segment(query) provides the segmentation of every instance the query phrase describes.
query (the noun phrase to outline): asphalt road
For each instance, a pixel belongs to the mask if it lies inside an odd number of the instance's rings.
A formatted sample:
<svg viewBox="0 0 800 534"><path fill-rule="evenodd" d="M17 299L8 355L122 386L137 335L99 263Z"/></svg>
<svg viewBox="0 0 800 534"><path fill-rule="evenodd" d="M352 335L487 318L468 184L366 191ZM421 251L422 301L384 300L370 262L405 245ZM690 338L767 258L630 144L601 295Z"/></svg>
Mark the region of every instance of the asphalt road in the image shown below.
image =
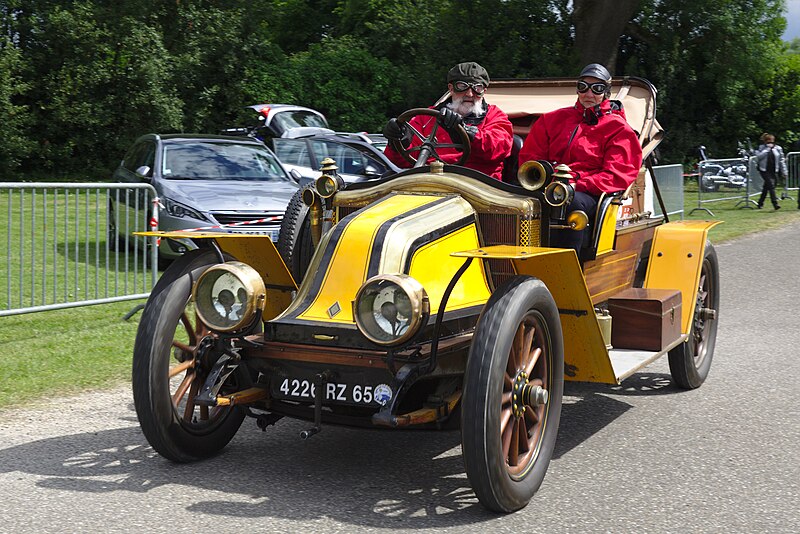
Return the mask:
<svg viewBox="0 0 800 534"><path fill-rule="evenodd" d="M129 388L84 395L18 411L0 413L0 532L316 532L440 531L445 532L800 532L800 333L796 302L800 295L800 224L717 246L721 269L721 310L717 346L710 376L700 389L686 392L672 387L665 358L616 387L568 383L556 452L541 490L526 509L504 517L486 512L477 503L465 477L457 432L362 431L330 427L306 442L297 437L306 424L284 420L263 434L248 420L223 454L211 460L191 465L173 465L153 453L138 429Z"/></svg>

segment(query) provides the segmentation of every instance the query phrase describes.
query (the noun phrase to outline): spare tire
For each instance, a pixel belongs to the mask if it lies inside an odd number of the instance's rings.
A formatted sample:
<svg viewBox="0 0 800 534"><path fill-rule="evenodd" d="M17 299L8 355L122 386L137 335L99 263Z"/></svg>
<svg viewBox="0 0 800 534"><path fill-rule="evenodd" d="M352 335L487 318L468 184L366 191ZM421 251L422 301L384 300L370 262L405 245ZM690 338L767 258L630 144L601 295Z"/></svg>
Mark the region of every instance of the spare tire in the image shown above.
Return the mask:
<svg viewBox="0 0 800 534"><path fill-rule="evenodd" d="M304 191L314 186L308 185L299 189L292 197L287 207L282 221L277 245L277 249L295 281L299 284L302 280L308 268L314 251L314 247L310 231L309 208L303 201L302 196Z"/></svg>

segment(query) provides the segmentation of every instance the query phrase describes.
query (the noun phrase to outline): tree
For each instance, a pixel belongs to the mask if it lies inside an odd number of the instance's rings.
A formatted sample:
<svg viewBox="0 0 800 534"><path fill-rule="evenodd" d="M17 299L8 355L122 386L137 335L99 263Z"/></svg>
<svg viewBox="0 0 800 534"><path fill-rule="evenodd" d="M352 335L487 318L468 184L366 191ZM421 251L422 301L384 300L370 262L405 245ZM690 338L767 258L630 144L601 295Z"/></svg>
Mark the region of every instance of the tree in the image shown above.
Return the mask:
<svg viewBox="0 0 800 534"><path fill-rule="evenodd" d="M581 65L592 63L600 63L604 65L613 73L615 69L620 37L633 16L640 9L641 0L573 0L573 6L572 19L575 30L575 47Z"/></svg>
<svg viewBox="0 0 800 534"><path fill-rule="evenodd" d="M14 104L16 100L29 86L21 81L22 60L20 52L13 44L10 38L3 35L0 39L0 123L2 127L0 131L0 181L13 177L21 162L32 151L33 143L26 134L26 129L30 126L31 120L26 106Z"/></svg>
<svg viewBox="0 0 800 534"><path fill-rule="evenodd" d="M659 120L667 132L662 146L662 156L667 161L682 161L693 146L704 144L716 155L734 155L737 141L755 137L763 128L760 124L767 109L769 98L764 98L764 81L771 79L780 51L780 36L786 23L781 14L782 0L665 0L643 3L643 8L626 28L621 44L618 69L624 72L649 78L659 89Z"/></svg>
<svg viewBox="0 0 800 534"><path fill-rule="evenodd" d="M298 85L293 90L299 102L308 102L325 114L334 129L348 131L379 130L386 121L386 103L399 100L400 96L396 77L397 73L388 60L375 57L352 38L345 37L338 39L325 39L322 43L311 45L308 51L296 54L290 60L292 78Z"/></svg>

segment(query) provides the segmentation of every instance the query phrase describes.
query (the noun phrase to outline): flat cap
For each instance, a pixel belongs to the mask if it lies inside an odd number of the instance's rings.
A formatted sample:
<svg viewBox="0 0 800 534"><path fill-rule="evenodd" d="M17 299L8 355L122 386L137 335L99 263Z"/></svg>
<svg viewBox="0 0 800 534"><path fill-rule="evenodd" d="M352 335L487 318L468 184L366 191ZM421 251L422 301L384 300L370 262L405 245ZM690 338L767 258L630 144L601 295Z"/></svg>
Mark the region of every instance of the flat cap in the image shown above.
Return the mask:
<svg viewBox="0 0 800 534"><path fill-rule="evenodd" d="M479 83L488 86L490 82L489 76L486 70L482 66L475 62L464 62L458 64L449 70L447 76L447 82L451 83L455 81L463 81L473 83Z"/></svg>

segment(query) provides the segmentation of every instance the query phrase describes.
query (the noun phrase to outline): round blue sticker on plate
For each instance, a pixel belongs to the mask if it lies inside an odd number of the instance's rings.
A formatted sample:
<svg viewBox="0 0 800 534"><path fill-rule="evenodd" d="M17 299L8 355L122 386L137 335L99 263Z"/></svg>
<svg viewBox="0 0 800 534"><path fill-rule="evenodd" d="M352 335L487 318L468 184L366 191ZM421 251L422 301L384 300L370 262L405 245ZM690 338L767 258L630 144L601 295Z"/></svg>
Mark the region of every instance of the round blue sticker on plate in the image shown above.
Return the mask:
<svg viewBox="0 0 800 534"><path fill-rule="evenodd" d="M384 384L378 384L374 390L374 398L376 402L383 406L385 406L392 398L393 394L392 390L388 385Z"/></svg>

